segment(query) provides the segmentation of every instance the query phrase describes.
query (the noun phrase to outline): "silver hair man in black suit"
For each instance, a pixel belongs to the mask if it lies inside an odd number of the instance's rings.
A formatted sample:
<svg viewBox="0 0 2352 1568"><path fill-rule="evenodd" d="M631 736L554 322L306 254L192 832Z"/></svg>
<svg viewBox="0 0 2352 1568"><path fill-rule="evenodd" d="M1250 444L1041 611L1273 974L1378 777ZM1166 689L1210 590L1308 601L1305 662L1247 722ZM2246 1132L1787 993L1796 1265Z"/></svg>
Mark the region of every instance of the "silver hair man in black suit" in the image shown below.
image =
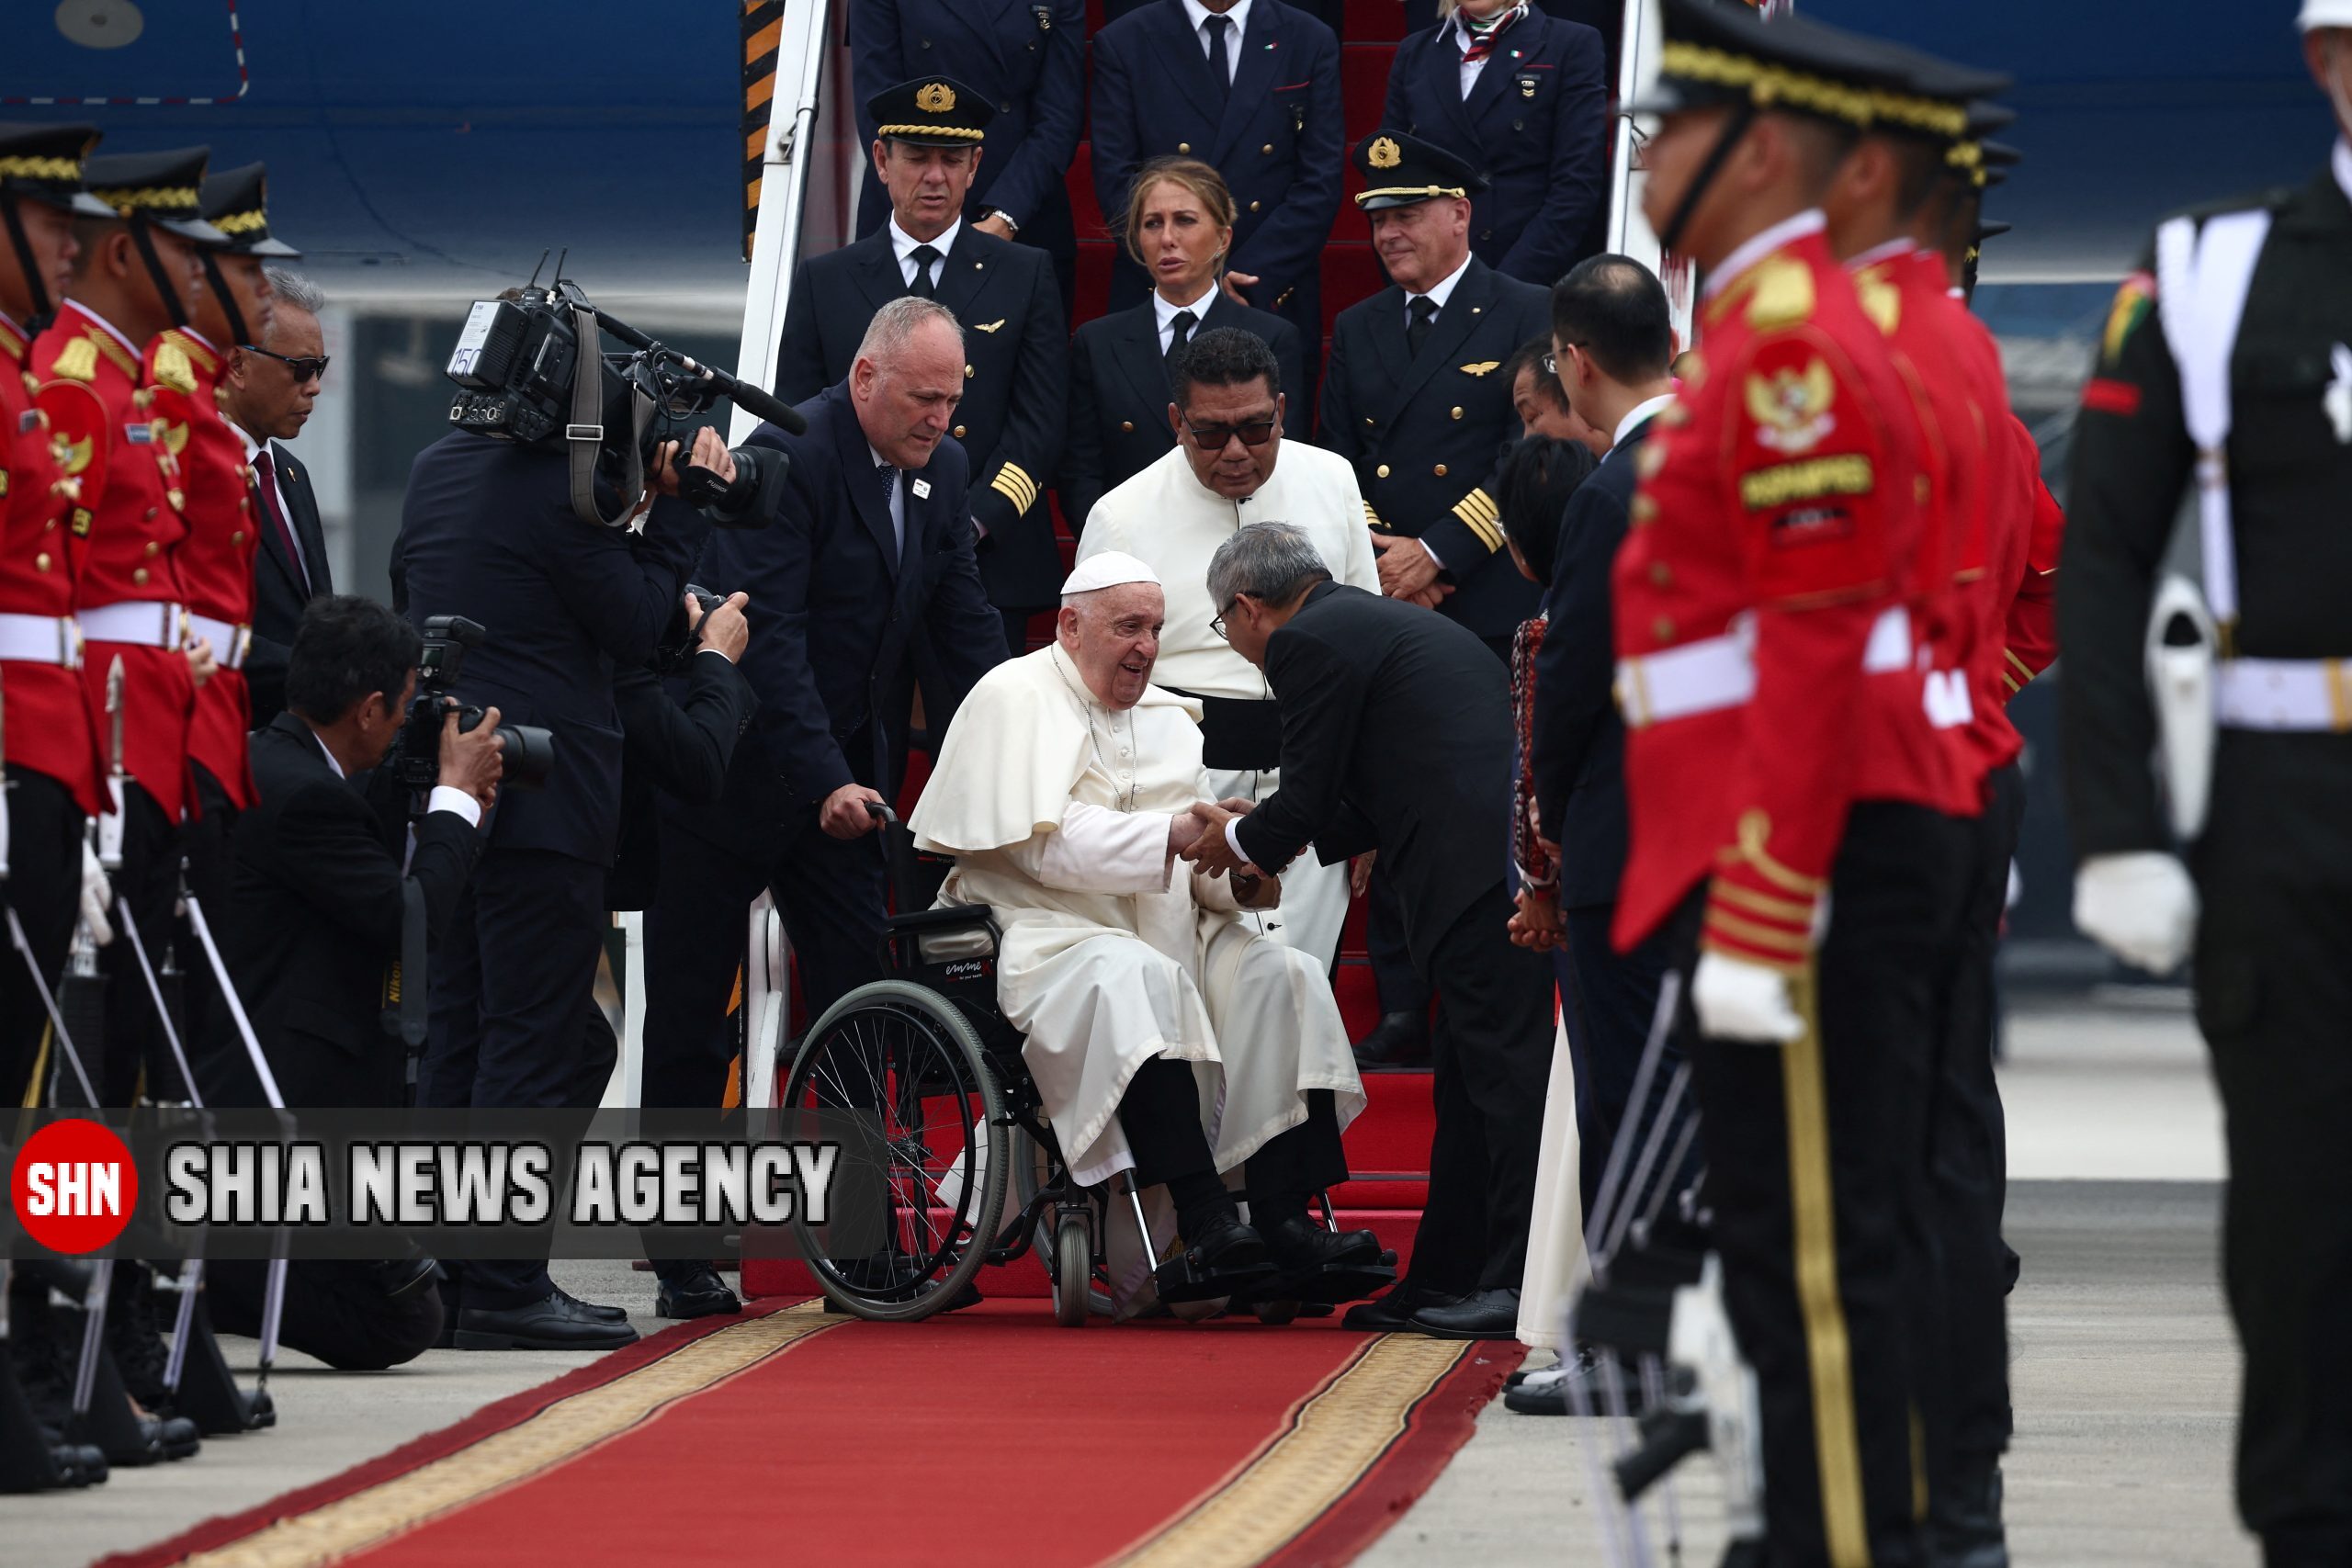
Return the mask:
<svg viewBox="0 0 2352 1568"><path fill-rule="evenodd" d="M317 499L305 468L282 445L297 437L313 411L328 365L320 317L325 299L314 282L287 268L266 267L276 305L260 344L234 345L222 388L227 413L244 438L262 536L254 558L255 590L252 639L245 668L254 728L265 728L285 706L284 688L290 645L307 603L334 591Z"/></svg>

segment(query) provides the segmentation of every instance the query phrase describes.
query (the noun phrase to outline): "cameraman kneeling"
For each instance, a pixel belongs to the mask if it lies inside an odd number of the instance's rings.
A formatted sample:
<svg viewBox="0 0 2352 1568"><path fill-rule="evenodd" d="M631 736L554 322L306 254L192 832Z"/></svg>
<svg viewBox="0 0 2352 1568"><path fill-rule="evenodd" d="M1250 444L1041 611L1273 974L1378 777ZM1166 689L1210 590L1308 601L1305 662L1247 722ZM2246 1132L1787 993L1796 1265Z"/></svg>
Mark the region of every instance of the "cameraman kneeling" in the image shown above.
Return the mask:
<svg viewBox="0 0 2352 1568"><path fill-rule="evenodd" d="M251 765L257 799L237 824L225 957L283 1099L292 1108L399 1108L406 1102L405 1046L382 1022L385 970L400 958L406 881L424 890L429 942L446 931L480 852L479 818L497 797L502 743L493 709L470 731L460 732L455 712L443 721L438 779L407 853L405 800L395 788L364 794L356 777L379 765L397 739L415 684L421 637L404 620L371 600L345 594L314 600L298 626L285 679L287 709L252 737ZM407 1360L434 1341L443 1315L427 1259L393 1264L307 1260L291 1265L282 1331L283 1342L338 1367L378 1368ZM259 1327L262 1264L215 1261L207 1292L220 1328L247 1334ZM241 1057L203 1086L208 1104L259 1105L264 1097Z"/></svg>

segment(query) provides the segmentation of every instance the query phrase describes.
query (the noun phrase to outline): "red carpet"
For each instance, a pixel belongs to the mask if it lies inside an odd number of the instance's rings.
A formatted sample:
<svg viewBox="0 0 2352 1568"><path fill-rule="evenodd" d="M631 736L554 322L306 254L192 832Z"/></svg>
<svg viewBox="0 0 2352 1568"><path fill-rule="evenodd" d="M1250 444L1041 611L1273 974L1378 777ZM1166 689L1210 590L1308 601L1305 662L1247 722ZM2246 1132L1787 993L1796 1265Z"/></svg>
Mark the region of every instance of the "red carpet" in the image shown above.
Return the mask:
<svg viewBox="0 0 2352 1568"><path fill-rule="evenodd" d="M686 1325L327 1482L106 1565L402 1564L835 1562L1056 1565L1340 1564L1378 1536L1442 1470L1519 1355L1517 1348L1351 1334L1326 1324L1268 1328L1246 1320L1187 1326L1169 1322L1057 1330L1040 1303L1001 1302L915 1325L872 1325L763 1302L757 1315Z"/></svg>

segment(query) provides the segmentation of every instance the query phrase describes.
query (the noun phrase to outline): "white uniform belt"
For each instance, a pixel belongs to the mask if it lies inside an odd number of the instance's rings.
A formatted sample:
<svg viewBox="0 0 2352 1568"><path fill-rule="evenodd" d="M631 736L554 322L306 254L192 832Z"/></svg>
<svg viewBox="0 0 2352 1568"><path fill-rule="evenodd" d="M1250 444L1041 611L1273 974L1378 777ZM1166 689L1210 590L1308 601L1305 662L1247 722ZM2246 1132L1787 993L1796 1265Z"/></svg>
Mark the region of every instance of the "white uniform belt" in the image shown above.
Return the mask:
<svg viewBox="0 0 2352 1568"><path fill-rule="evenodd" d="M55 665L73 670L80 666L82 636L74 618L0 612L0 660Z"/></svg>
<svg viewBox="0 0 2352 1568"><path fill-rule="evenodd" d="M251 626L218 619L189 611L187 618L189 635L209 640L215 660L221 669L240 669L250 650Z"/></svg>
<svg viewBox="0 0 2352 1568"><path fill-rule="evenodd" d="M1620 660L1617 669L1617 695L1625 722L1631 728L1741 705L1753 696L1756 684L1752 622L1743 615L1724 635L1681 645L1650 655ZM1913 660L1908 611L1899 606L1883 611L1873 624L1862 662L1865 673L1884 673L1907 668Z"/></svg>
<svg viewBox="0 0 2352 1568"><path fill-rule="evenodd" d="M187 615L182 605L167 602L130 601L79 610L76 616L85 641L119 643L176 650L183 646Z"/></svg>
<svg viewBox="0 0 2352 1568"><path fill-rule="evenodd" d="M2352 731L2352 660L2240 658L2220 661L2215 668L2216 720L2225 728L2281 731Z"/></svg>

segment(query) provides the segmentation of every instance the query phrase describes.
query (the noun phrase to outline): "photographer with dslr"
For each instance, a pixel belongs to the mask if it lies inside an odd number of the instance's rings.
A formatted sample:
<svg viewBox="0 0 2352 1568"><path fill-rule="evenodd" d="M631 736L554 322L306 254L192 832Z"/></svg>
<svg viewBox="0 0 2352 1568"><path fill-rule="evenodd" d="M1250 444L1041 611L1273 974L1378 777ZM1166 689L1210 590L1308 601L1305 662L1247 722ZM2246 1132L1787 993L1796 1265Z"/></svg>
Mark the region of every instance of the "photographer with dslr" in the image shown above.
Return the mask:
<svg viewBox="0 0 2352 1568"><path fill-rule="evenodd" d="M552 766L539 789L509 792L487 822L488 847L432 967L430 1034L417 1088L419 1104L437 1107L589 1108L598 1096L584 1085L594 1043L582 1030L606 919L605 878L619 841L623 726L614 690L617 672L645 665L670 626L707 521L678 494L677 443L580 451L566 431L594 439L615 425L613 404L595 400L594 319L583 320L591 343L577 355L591 416L545 429L458 428L416 458L396 548L411 622L460 615L487 628L447 688L463 703L487 705L552 732ZM557 1289L541 1261L455 1263L459 1348L610 1348L636 1339L619 1309L589 1305ZM715 433L698 431L691 461L725 484L737 468ZM582 520L582 456L595 456L595 522ZM650 499L641 531L613 525ZM478 320L515 309L484 304ZM461 398L453 420L479 405Z"/></svg>

